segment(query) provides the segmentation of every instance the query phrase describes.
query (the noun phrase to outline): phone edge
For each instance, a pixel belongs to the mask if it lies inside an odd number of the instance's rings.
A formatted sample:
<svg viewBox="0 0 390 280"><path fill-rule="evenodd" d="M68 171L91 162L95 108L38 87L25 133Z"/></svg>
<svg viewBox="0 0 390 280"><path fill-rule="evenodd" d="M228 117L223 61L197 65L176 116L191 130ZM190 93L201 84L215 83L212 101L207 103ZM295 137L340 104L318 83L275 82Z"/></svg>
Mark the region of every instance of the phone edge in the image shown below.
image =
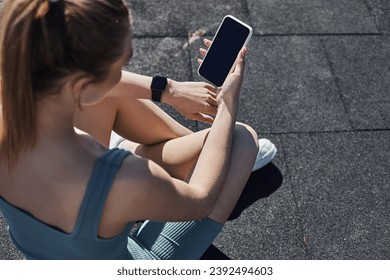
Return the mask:
<svg viewBox="0 0 390 280"><path fill-rule="evenodd" d="M244 22L233 16L229 14L225 16L224 16L216 32L213 37L212 42L210 46L207 51L206 55L203 58L202 62L198 67L197 72L198 76L202 77L204 79L216 87L221 87L214 84L214 83L210 81L199 73L199 71L202 65L204 60L206 59L208 52L209 49L211 48L215 38L216 37L226 18L228 18L228 17L238 22L242 25L246 27L249 31L249 33L242 47L246 47L250 40L253 34L253 28Z"/></svg>

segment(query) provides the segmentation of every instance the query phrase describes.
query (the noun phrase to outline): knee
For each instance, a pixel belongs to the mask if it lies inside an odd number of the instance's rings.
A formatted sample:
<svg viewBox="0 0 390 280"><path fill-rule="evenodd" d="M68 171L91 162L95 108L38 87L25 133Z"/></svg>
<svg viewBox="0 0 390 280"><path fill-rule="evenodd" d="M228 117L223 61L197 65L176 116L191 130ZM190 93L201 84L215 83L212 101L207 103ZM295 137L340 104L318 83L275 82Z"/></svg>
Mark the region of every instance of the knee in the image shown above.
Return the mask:
<svg viewBox="0 0 390 280"><path fill-rule="evenodd" d="M238 144L240 146L240 150L243 152L247 151L249 155L254 155L254 157L256 156L259 148L258 137L258 135L256 131L250 126L246 124L237 122L235 127L234 138L234 142Z"/></svg>

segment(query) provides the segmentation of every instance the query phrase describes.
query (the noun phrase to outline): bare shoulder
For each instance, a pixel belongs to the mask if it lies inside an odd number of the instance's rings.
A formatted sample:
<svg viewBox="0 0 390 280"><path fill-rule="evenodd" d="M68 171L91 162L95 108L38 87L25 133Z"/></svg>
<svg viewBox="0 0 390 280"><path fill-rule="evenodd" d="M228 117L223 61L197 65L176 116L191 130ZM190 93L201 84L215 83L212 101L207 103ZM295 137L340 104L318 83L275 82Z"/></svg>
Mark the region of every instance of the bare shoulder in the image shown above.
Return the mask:
<svg viewBox="0 0 390 280"><path fill-rule="evenodd" d="M102 155L107 148L100 144L89 135L84 134L63 143L58 143L54 141L48 141L44 143L40 143L32 150L23 154L18 161L12 172L8 172L5 164L0 162L0 194L4 199L31 214L40 220L57 228L61 229L65 232L71 232L75 224L83 197L95 162L97 158Z"/></svg>
<svg viewBox="0 0 390 280"><path fill-rule="evenodd" d="M149 162L148 160L131 155L129 155L123 162L110 189L103 211L99 228L99 235L102 237L111 237L120 233L127 224L132 221L143 220L142 216L139 211L139 205L147 204L147 201L143 201L143 197L140 193L140 190L144 190L148 188L148 180L150 180Z"/></svg>
<svg viewBox="0 0 390 280"><path fill-rule="evenodd" d="M143 191L147 191L153 183L154 178L149 167L151 163L150 161L130 154L123 162L116 176L110 191L109 197L107 199L106 205L112 205L119 208L117 211L121 211L123 207L130 205L136 205L139 203L140 193ZM134 219L136 220L139 218L135 214ZM112 210L114 207L107 207ZM118 216L119 212L115 215Z"/></svg>

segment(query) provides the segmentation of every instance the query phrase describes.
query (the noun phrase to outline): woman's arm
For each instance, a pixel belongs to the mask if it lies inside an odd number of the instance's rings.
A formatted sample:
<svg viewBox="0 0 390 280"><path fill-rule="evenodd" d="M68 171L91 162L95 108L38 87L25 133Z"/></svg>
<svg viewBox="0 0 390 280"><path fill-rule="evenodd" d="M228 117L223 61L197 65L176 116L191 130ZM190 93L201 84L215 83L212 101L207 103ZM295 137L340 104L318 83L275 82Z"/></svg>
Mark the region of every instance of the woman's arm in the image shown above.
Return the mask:
<svg viewBox="0 0 390 280"><path fill-rule="evenodd" d="M120 209L122 221L129 221L139 219L149 219L170 221L199 219L207 216L212 210L224 183L229 165L234 131L238 108L239 94L243 75L245 51L243 51L237 61L235 69L228 77L218 96L218 112L188 183L171 177L168 173L155 163L144 159L134 158L126 162L121 170L119 177L125 177L121 184L113 188L110 195L112 195L111 201Z"/></svg>
<svg viewBox="0 0 390 280"><path fill-rule="evenodd" d="M217 110L216 95L214 87L206 83L200 82L178 82L168 78L168 83L166 88L162 95L161 102L172 106L183 115L190 119L208 122L212 122ZM110 91L110 96L129 98L151 100L151 91L150 86L152 81L152 77L137 74L125 71L122 71L122 77L120 83Z"/></svg>

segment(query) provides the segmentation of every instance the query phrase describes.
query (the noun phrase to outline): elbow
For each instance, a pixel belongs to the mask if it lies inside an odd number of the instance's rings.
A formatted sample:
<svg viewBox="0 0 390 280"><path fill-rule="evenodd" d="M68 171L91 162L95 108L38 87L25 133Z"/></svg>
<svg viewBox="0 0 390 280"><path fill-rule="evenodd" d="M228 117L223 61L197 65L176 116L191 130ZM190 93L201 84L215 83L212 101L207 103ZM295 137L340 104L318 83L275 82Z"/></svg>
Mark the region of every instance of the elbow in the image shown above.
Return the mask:
<svg viewBox="0 0 390 280"><path fill-rule="evenodd" d="M215 208L215 204L216 204L219 193L217 186L211 187L206 187L201 183L199 184L190 184L191 194L188 198L187 203L187 208L188 212L186 211L191 217L192 219L197 220L202 219L208 217L212 213Z"/></svg>
<svg viewBox="0 0 390 280"><path fill-rule="evenodd" d="M198 205L196 213L196 219L202 219L208 217L213 211L215 207L216 199L217 198L212 197L208 194L203 195L198 201Z"/></svg>
<svg viewBox="0 0 390 280"><path fill-rule="evenodd" d="M191 213L192 218L190 219L193 220L201 220L205 218L209 217L209 216L212 212L213 208L211 207L203 207Z"/></svg>
<svg viewBox="0 0 390 280"><path fill-rule="evenodd" d="M210 205L212 204L208 204L202 208L199 214L199 219L203 219L209 216L212 212L214 208L214 204Z"/></svg>

